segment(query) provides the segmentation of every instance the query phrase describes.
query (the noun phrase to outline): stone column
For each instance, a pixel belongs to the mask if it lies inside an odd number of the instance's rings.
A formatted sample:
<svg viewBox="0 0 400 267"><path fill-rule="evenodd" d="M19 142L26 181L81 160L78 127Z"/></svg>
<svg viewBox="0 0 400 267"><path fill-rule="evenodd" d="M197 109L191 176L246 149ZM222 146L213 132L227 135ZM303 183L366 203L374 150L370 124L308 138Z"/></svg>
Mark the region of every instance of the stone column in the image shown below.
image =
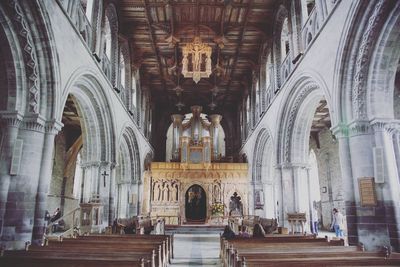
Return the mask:
<svg viewBox="0 0 400 267"><path fill-rule="evenodd" d="M389 218L393 219L393 209L390 215L386 219L387 211L385 205L391 203L391 196L386 196L384 192L390 192L387 185L375 184L374 190L377 192L377 202L375 206L362 206L360 194L359 182L359 178L366 177L374 177L373 149L371 145L380 146L383 134L377 129L377 125L372 127L369 121L354 121L349 126L350 137L349 140L354 191L355 193L355 200L354 207L357 221L354 224L352 231L357 232L358 242L362 242L367 250L375 250L384 245L390 245L390 240L388 236L388 222ZM388 199L389 203L384 202ZM376 132L372 132L373 128ZM350 241L353 242L354 238Z"/></svg>
<svg viewBox="0 0 400 267"><path fill-rule="evenodd" d="M13 151L14 144L17 138L19 127L22 121L22 115L18 113L0 113L2 131L3 131L2 141L2 145L0 149L0 214L0 235L2 232L4 220L4 215L6 211L6 207L7 199L11 177L10 173L10 169Z"/></svg>
<svg viewBox="0 0 400 267"><path fill-rule="evenodd" d="M332 131L338 141L339 153L342 181L342 188L344 196L343 195L345 209L343 213L346 217L347 235L349 244L358 244L357 222L357 218L355 196L352 169L351 159L348 126L341 124L334 127L332 127Z"/></svg>
<svg viewBox="0 0 400 267"><path fill-rule="evenodd" d="M112 216L113 206L112 206L114 202L113 197L113 193L111 190L111 185L112 177L115 176L115 163L111 162L100 162L98 170L98 177L94 176L96 183L97 189L95 192L94 196L98 196L98 201L103 205L102 224L104 227L108 225L112 225L113 220ZM97 201L94 197L92 201Z"/></svg>
<svg viewBox="0 0 400 267"><path fill-rule="evenodd" d="M293 169L291 164L285 163L280 166L280 172L282 184L282 203L281 201L282 208L281 206L282 213L281 218L282 226L288 227L290 225L289 224L287 220L287 213L295 212L296 210L295 197L295 189L293 173Z"/></svg>
<svg viewBox="0 0 400 267"><path fill-rule="evenodd" d="M393 129L397 129L400 124L396 121L394 122L390 120L386 121L378 120L373 120L371 123L374 131L375 147L383 149L384 177L383 183L376 182L375 188L376 188L378 200L378 206L375 211L376 221L380 223L382 228L382 232L387 233L386 239L383 235L377 246L382 245L391 246L398 250L400 249L400 238L398 234L400 230L400 208L398 203L400 203L400 189L396 158L394 145L392 139Z"/></svg>
<svg viewBox="0 0 400 267"><path fill-rule="evenodd" d="M180 138L182 134L182 123L184 116L179 114L174 114L170 116L173 122L173 133L172 152L172 159L174 160L178 160L179 158Z"/></svg>
<svg viewBox="0 0 400 267"><path fill-rule="evenodd" d="M116 189L115 185L116 175L116 163L111 163L110 168L110 175L108 185L109 192L108 209L108 224L109 226L113 224L113 221L115 217L115 207Z"/></svg>
<svg viewBox="0 0 400 267"><path fill-rule="evenodd" d="M211 133L212 138L213 156L214 159L218 159L219 153L220 152L218 148L219 144L218 140L219 138L219 131L220 121L222 120L222 116L218 114L212 114L214 115L210 115L211 123L210 131Z"/></svg>
<svg viewBox="0 0 400 267"><path fill-rule="evenodd" d="M6 211L4 217L4 225L2 235L2 240L7 240L5 243L6 249L24 249L26 241L30 241L32 238L36 201L36 196L38 188L44 143L45 121L40 115L35 114L25 118L18 133L18 139L23 141L22 151L19 164L19 171L14 175L10 181L6 207Z"/></svg>
<svg viewBox="0 0 400 267"><path fill-rule="evenodd" d="M55 135L60 131L63 126L61 122L54 120L46 123L44 142L41 165L39 178L39 182L37 190L36 198L35 213L33 230L32 241L37 244L42 244L45 227L44 217L47 206L47 196L52 176L53 159L54 141Z"/></svg>

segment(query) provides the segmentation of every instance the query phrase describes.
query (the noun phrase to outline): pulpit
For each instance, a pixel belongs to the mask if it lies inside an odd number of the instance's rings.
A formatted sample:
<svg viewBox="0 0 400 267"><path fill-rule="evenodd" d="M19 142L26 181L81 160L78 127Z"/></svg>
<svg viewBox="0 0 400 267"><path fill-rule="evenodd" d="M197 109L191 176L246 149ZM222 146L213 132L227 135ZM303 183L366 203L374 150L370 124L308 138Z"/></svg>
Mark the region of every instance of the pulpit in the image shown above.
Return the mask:
<svg viewBox="0 0 400 267"><path fill-rule="evenodd" d="M80 222L81 232L84 233L100 233L102 228L102 220L103 208L103 204L102 204L98 202L95 202L91 203L82 203L80 204L81 212L80 216L81 224Z"/></svg>
<svg viewBox="0 0 400 267"><path fill-rule="evenodd" d="M290 223L291 233L294 234L295 232L295 230L297 226L300 226L301 228L301 234L304 234L304 228L306 220L306 213L287 213L288 219L289 225Z"/></svg>

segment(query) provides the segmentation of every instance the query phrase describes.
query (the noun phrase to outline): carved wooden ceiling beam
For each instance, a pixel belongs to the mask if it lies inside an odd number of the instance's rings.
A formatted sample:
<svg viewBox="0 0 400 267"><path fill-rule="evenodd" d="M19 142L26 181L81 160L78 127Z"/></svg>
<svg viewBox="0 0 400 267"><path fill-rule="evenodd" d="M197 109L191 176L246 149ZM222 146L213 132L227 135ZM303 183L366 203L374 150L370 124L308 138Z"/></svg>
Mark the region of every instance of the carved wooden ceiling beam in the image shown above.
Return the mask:
<svg viewBox="0 0 400 267"><path fill-rule="evenodd" d="M145 9L145 13L147 21L150 34L151 44L153 49L156 56L157 64L158 64L158 68L162 82L163 89L166 93L167 92L165 82L163 78L163 73L161 59L156 44L154 31L152 25L152 21L150 13L150 8L148 5L147 0L143 0L143 2Z"/></svg>
<svg viewBox="0 0 400 267"><path fill-rule="evenodd" d="M243 26L240 31L239 39L237 43L238 43L234 57L233 63L230 72L229 77L229 81L227 85L227 92L223 100L223 105L224 105L229 94L230 88L232 82L234 71L235 73L236 65L239 57L241 46L242 48L244 35L246 28L246 26L248 22L249 14L250 11L253 6L253 0L250 0L250 1L247 5L245 13Z"/></svg>

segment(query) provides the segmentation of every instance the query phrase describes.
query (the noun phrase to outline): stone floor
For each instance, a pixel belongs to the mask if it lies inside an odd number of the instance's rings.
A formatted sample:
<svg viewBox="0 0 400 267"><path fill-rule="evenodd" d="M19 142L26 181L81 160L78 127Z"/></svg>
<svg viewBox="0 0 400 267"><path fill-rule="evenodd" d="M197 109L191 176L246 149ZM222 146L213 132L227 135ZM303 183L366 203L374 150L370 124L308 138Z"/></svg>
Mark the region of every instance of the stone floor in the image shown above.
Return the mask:
<svg viewBox="0 0 400 267"><path fill-rule="evenodd" d="M220 245L219 240L219 235L214 233L204 234L195 233L193 234L174 234L174 258L170 266L178 266L182 267L189 266L205 266L203 267L212 266L221 266L219 256Z"/></svg>

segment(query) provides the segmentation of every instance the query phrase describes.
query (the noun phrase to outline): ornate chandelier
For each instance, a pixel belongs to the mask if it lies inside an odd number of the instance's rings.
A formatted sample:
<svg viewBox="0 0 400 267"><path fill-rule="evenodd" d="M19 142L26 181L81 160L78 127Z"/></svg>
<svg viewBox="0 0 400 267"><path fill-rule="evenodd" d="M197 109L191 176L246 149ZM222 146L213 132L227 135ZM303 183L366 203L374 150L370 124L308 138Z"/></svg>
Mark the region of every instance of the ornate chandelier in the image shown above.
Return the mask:
<svg viewBox="0 0 400 267"><path fill-rule="evenodd" d="M206 44L202 43L201 38L197 36L194 39L192 43L187 43L183 48L182 73L186 79L192 77L197 84L201 78L208 78L212 72L211 67L211 58L212 48Z"/></svg>

